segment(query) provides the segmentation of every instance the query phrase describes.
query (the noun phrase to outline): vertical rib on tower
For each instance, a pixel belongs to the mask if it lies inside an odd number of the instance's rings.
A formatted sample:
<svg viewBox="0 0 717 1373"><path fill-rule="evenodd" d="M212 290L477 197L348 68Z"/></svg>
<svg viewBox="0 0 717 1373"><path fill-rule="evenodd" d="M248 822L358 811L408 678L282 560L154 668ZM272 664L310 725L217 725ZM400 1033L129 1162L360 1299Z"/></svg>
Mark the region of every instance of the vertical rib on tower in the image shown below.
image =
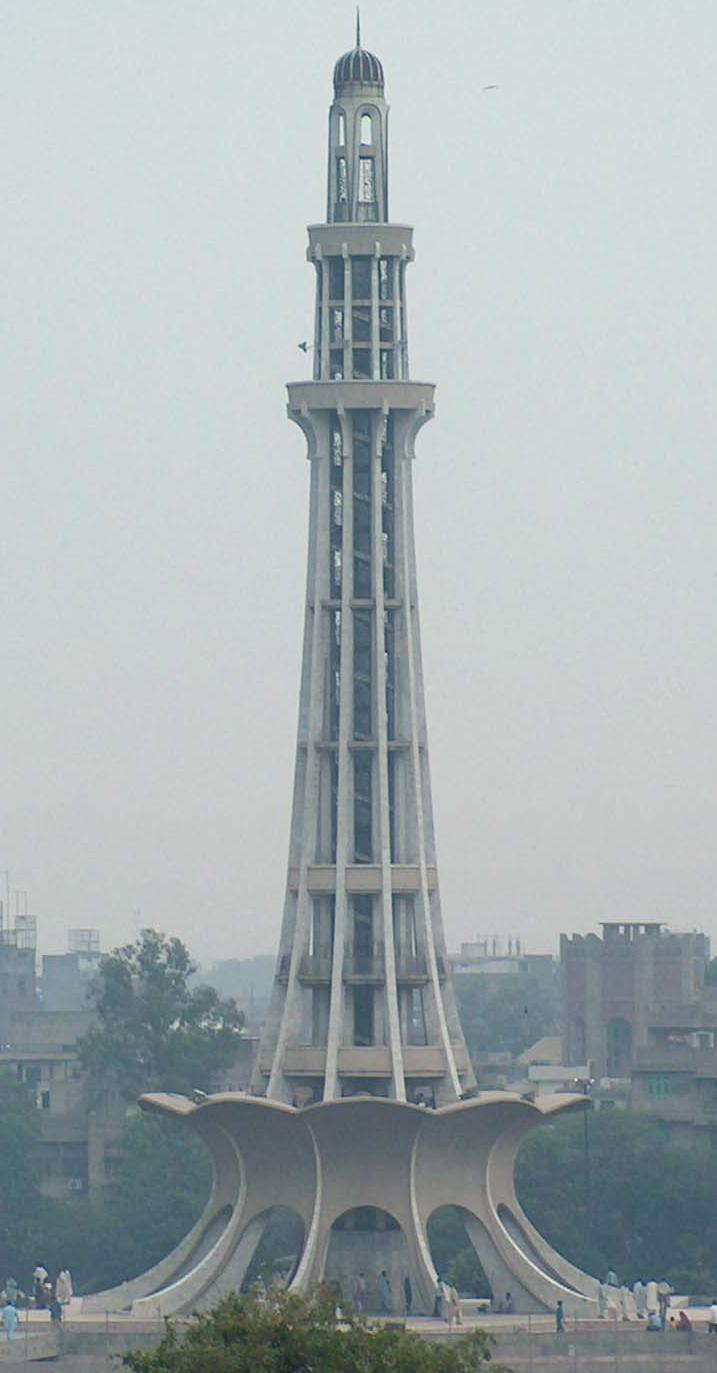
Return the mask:
<svg viewBox="0 0 717 1373"><path fill-rule="evenodd" d="M314 381L290 384L288 414L306 433L311 480L307 598L287 891L276 977L254 1085L272 1097L298 1104L364 1092L442 1105L475 1083L456 1011L443 934L436 867L418 618L411 473L415 435L434 411L434 386L409 380L405 296L406 265L413 259L412 229L388 223L387 118L382 65L359 45L337 61L334 73L335 98L330 110L327 223L310 227L308 257L316 266Z"/></svg>

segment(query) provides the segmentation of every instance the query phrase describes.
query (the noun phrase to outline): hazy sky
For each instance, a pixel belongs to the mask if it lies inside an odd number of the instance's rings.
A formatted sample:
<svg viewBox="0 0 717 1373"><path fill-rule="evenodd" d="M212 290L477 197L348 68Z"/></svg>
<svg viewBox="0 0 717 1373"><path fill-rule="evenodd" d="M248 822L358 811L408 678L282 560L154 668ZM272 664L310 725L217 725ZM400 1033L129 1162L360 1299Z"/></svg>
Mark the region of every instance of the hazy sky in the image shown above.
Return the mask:
<svg viewBox="0 0 717 1373"><path fill-rule="evenodd" d="M304 438L286 419L284 383L310 373L296 343L312 333L313 271L305 262L305 225L325 218L325 140L333 61L352 44L353 6L332 0L266 4L214 0L0 0L0 134L3 168L0 446L1 608L0 861L37 915L44 949L62 949L67 925L98 925L107 948L149 923L181 935L202 960L274 950L282 906L297 707L308 496ZM438 417L421 434L415 471L419 576L439 862L449 945L482 933L521 933L532 950L554 949L560 929L587 931L600 919L652 917L717 933L716 551L717 135L715 0L366 0L362 37L384 62L391 111L391 217L416 225L417 259L409 274L411 374L438 382Z"/></svg>

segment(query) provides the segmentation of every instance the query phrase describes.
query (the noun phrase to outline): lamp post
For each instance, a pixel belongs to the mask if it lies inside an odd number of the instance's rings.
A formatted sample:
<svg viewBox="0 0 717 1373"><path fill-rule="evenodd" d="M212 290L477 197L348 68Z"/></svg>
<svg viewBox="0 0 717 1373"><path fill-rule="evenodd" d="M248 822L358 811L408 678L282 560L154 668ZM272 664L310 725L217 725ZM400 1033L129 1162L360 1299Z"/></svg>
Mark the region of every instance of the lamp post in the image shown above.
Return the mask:
<svg viewBox="0 0 717 1373"><path fill-rule="evenodd" d="M592 1223L592 1202L589 1129L588 1120L589 1111L592 1107L592 1100L590 1107L586 1107L583 1112L584 1177L585 1201L585 1214L588 1231L590 1235ZM594 1084L594 1078L574 1078L573 1084L586 1098L590 1098Z"/></svg>

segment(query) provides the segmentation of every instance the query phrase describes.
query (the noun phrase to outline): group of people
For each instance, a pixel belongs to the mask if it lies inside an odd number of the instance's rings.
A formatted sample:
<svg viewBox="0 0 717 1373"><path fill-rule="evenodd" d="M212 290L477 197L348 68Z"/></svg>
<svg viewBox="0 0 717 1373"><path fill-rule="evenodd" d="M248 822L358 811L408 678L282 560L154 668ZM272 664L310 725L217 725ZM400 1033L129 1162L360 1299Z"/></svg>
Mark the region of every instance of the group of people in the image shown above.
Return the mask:
<svg viewBox="0 0 717 1373"><path fill-rule="evenodd" d="M8 1277L0 1294L0 1313L7 1342L11 1341L15 1334L18 1322L18 1310L21 1305L31 1306L37 1309L48 1309L52 1322L58 1324L62 1319L63 1308L68 1305L73 1295L73 1286L70 1271L66 1268L60 1269L54 1283L50 1280L48 1270L44 1264L38 1263L32 1274L32 1296L28 1298L14 1277Z"/></svg>
<svg viewBox="0 0 717 1373"><path fill-rule="evenodd" d="M433 1314L434 1318L443 1320L451 1327L462 1322L460 1302L456 1288L439 1277L435 1287ZM376 1294L378 1312L383 1315L388 1315L394 1312L395 1306L390 1276L386 1269L382 1269L377 1280ZM351 1293L353 1308L357 1315L362 1316L368 1309L369 1295L365 1274L361 1271L356 1278ZM413 1291L410 1276L405 1274L402 1284L403 1310L407 1317L413 1313Z"/></svg>
<svg viewBox="0 0 717 1373"><path fill-rule="evenodd" d="M664 1330L673 1289L666 1280L658 1281L637 1279L631 1288L624 1284L620 1284L616 1273L610 1268L598 1288L598 1315L602 1319L611 1311L617 1319L628 1321L637 1319L646 1321L646 1327L649 1331Z"/></svg>
<svg viewBox="0 0 717 1373"><path fill-rule="evenodd" d="M379 1313L385 1315L391 1314L394 1309L394 1300L390 1276L386 1269L382 1269L379 1275L377 1283L377 1303ZM362 1316L368 1309L369 1295L365 1274L361 1271L355 1280L351 1294L353 1307L357 1315ZM410 1278L407 1273L403 1280L403 1302L405 1314L410 1315L412 1311L413 1299L413 1292Z"/></svg>

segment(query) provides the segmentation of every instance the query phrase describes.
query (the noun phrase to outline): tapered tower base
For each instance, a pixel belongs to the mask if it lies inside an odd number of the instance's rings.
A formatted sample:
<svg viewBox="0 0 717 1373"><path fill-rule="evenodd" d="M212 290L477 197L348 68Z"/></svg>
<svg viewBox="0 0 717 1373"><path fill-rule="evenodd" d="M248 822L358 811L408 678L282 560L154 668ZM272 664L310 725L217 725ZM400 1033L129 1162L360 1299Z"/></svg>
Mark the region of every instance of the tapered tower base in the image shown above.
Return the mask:
<svg viewBox="0 0 717 1373"><path fill-rule="evenodd" d="M297 1265L285 1278L293 1290L304 1291L330 1278L339 1281L345 1299L351 1299L359 1273L364 1273L369 1308L377 1309L378 1278L383 1268L389 1273L394 1309L402 1310L404 1277L410 1276L416 1313L430 1313L437 1276L427 1239L430 1216L447 1204L461 1208L467 1233L495 1295L510 1291L516 1312L551 1311L560 1297L567 1313L589 1315L595 1312L598 1284L551 1249L523 1214L514 1191L513 1172L517 1149L527 1130L560 1112L586 1109L583 1096L552 1096L533 1103L501 1091L435 1110L379 1098L351 1098L301 1109L232 1093L213 1096L199 1106L182 1097L154 1095L142 1098L142 1108L184 1119L198 1131L211 1153L214 1177L211 1197L200 1220L175 1252L149 1272L115 1289L84 1299L83 1310L129 1311L136 1316L169 1316L210 1306L229 1291L240 1289L273 1207L292 1207L304 1224L304 1239Z"/></svg>

